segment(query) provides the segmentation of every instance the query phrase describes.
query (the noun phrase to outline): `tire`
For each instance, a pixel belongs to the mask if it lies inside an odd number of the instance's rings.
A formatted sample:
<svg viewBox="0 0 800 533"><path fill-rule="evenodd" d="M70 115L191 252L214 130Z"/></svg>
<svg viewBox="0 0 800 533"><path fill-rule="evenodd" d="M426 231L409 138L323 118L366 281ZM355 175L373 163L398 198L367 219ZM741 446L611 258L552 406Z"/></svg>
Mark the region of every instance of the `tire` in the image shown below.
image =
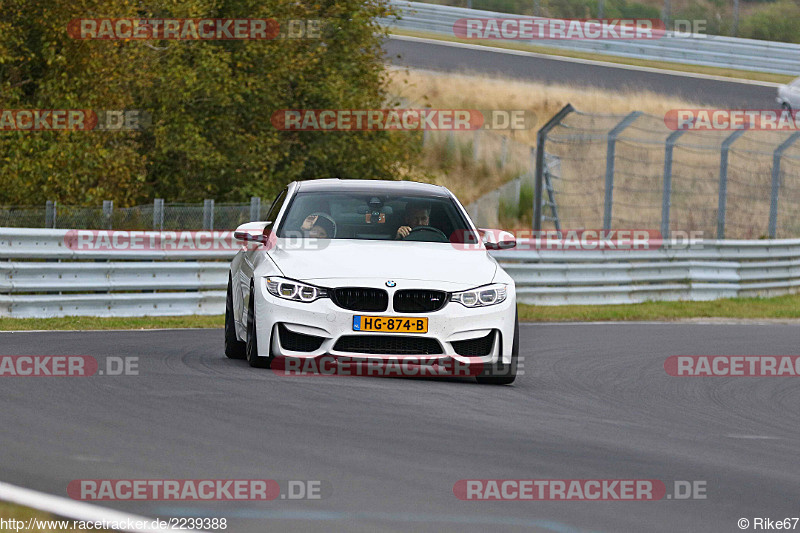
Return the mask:
<svg viewBox="0 0 800 533"><path fill-rule="evenodd" d="M246 354L246 358L251 367L258 368L270 368L272 357L258 357L257 330L254 308L254 283L251 281L249 302L248 307L247 331Z"/></svg>
<svg viewBox="0 0 800 533"><path fill-rule="evenodd" d="M232 280L229 272L229 277L227 289L224 337L225 339L225 354L228 358L235 359L244 359L246 356L246 343L239 340L236 335L235 324L233 310L232 285Z"/></svg>
<svg viewBox="0 0 800 533"><path fill-rule="evenodd" d="M515 382L517 371L519 347L519 333L518 312L515 315L515 323L511 359L510 364L497 363L492 365L480 375L475 377L479 384L496 385L507 385Z"/></svg>

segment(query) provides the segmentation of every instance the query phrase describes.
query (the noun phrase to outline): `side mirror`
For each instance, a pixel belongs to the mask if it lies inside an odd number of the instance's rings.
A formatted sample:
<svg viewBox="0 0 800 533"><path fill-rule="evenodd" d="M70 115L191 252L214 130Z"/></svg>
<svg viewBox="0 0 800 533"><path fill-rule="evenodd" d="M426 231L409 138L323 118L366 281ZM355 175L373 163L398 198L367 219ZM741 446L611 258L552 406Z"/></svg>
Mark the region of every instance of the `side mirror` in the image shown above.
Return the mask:
<svg viewBox="0 0 800 533"><path fill-rule="evenodd" d="M234 238L238 240L249 242L256 242L266 246L269 243L272 221L266 222L252 222L241 225L234 231Z"/></svg>
<svg viewBox="0 0 800 533"><path fill-rule="evenodd" d="M517 243L514 235L507 231L492 229L478 229L482 241L487 250L495 250L508 249L516 247Z"/></svg>

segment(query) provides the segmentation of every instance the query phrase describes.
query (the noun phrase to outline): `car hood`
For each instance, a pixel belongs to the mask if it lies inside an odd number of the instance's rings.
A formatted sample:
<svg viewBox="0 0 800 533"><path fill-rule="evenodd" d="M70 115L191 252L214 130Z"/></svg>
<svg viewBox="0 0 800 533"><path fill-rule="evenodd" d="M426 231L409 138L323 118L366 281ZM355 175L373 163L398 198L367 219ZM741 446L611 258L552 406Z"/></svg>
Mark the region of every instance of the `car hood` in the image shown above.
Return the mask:
<svg viewBox="0 0 800 533"><path fill-rule="evenodd" d="M278 238L276 246L267 252L285 276L302 281L379 278L387 281L400 279L432 281L467 288L491 282L497 269L497 262L484 250L461 250L448 243L353 240L319 240L312 246L308 244L314 240L296 241Z"/></svg>

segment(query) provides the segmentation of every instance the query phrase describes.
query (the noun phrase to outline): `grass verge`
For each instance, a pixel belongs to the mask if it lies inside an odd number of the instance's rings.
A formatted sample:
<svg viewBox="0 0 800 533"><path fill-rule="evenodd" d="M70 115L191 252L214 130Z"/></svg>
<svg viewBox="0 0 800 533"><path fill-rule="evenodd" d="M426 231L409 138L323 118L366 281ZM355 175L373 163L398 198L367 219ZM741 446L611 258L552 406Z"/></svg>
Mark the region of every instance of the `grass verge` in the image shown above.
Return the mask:
<svg viewBox="0 0 800 533"><path fill-rule="evenodd" d="M74 520L70 519L63 519L48 513L22 506L5 502L0 502L0 518L7 521L11 519L24 522L23 526L18 524L17 530L32 533L47 533L55 531L61 531L69 533L75 533L87 531L87 529L79 529L71 527L61 528L62 524L69 526L76 525ZM107 532L111 530L101 529L92 529L92 531ZM14 528L8 527L7 530L14 531ZM29 529L27 525L34 525ZM29 522L32 518L34 522Z"/></svg>
<svg viewBox="0 0 800 533"><path fill-rule="evenodd" d="M628 65L670 70L691 73L777 83L789 83L794 76L727 68L709 67L664 61L644 60L596 53L566 50L557 48L520 43L513 41L497 41L493 40L483 41L460 39L454 36L443 35L438 33L409 30L393 29L390 33L394 35L426 38L450 42L454 42L513 50L517 50L549 55L598 61Z"/></svg>
<svg viewBox="0 0 800 533"><path fill-rule="evenodd" d="M135 317L88 317L80 316L53 318L0 318L0 331L51 330L101 330L124 329L135 330L144 329L183 328L220 328L224 326L224 315L198 316L189 316Z"/></svg>
<svg viewBox="0 0 800 533"><path fill-rule="evenodd" d="M738 298L701 302L647 302L638 304L541 306L519 304L519 316L521 320L535 322L657 320L665 321L698 318L769 319L800 319L800 294L766 298ZM72 317L37 319L22 319L0 318L0 331L49 330L86 330L188 328L222 328L224 324L224 315L207 316L183 316L116 318Z"/></svg>
<svg viewBox="0 0 800 533"><path fill-rule="evenodd" d="M768 298L737 298L700 302L679 301L675 302L648 302L636 304L608 305L586 305L538 306L519 304L519 320L539 322L590 321L665 321L698 318L767 319L800 319L800 294L795 294Z"/></svg>

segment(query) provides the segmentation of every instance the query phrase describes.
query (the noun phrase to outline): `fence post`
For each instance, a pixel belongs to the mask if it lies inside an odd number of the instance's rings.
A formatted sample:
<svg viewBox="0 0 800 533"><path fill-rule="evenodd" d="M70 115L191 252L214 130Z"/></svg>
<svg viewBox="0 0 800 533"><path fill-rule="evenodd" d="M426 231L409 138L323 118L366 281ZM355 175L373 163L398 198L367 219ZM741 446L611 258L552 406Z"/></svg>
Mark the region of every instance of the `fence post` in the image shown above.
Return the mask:
<svg viewBox="0 0 800 533"><path fill-rule="evenodd" d="M54 229L56 228L56 202L48 200L46 201L45 224L45 228Z"/></svg>
<svg viewBox="0 0 800 533"><path fill-rule="evenodd" d="M603 228L606 232L610 229L612 216L613 204L614 170L615 172L615 150L617 138L619 134L643 113L640 111L634 111L622 119L608 134L605 182Z"/></svg>
<svg viewBox="0 0 800 533"><path fill-rule="evenodd" d="M103 213L105 225L105 229L110 230L112 229L113 202L113 201L103 200Z"/></svg>
<svg viewBox="0 0 800 533"><path fill-rule="evenodd" d="M536 173L536 150L534 147L530 147L529 154L529 163L531 171L530 172L530 181L529 183L533 184L535 179Z"/></svg>
<svg viewBox="0 0 800 533"><path fill-rule="evenodd" d="M476 163L479 159L480 153L480 134L481 130L478 129L473 132L473 159Z"/></svg>
<svg viewBox="0 0 800 533"><path fill-rule="evenodd" d="M769 226L768 230L770 238L776 238L777 228L778 204L778 197L780 185L780 165L782 156L785 150L789 148L800 136L800 132L795 132L774 151L773 156L772 179L770 210Z"/></svg>
<svg viewBox="0 0 800 533"><path fill-rule="evenodd" d="M725 239L725 230L727 190L728 153L731 145L747 130L744 129L736 131L727 137L723 142L721 146L719 184L718 212L717 231L717 239Z"/></svg>
<svg viewBox="0 0 800 533"><path fill-rule="evenodd" d="M204 199L203 224L203 230L213 231L214 227L214 199Z"/></svg>
<svg viewBox="0 0 800 533"><path fill-rule="evenodd" d="M428 144L429 140L429 130L425 127L423 128L422 143L423 147L424 147Z"/></svg>
<svg viewBox="0 0 800 533"><path fill-rule="evenodd" d="M537 133L536 164L535 168L534 185L535 189L533 211L533 231L541 231L542 217L543 181L545 161L544 162L545 143L548 133L564 119L570 112L574 111L574 107L568 103L549 120Z"/></svg>
<svg viewBox="0 0 800 533"><path fill-rule="evenodd" d="M250 208L250 221L252 222L261 220L261 197L251 197Z"/></svg>
<svg viewBox="0 0 800 533"><path fill-rule="evenodd" d="M163 231L164 219L164 199L154 198L153 217L153 231Z"/></svg>
<svg viewBox="0 0 800 533"><path fill-rule="evenodd" d="M662 211L661 234L662 239L665 239L669 233L669 225L672 185L671 187L673 154L674 147L679 137L689 130L683 130L673 131L666 140L665 155L662 200Z"/></svg>

